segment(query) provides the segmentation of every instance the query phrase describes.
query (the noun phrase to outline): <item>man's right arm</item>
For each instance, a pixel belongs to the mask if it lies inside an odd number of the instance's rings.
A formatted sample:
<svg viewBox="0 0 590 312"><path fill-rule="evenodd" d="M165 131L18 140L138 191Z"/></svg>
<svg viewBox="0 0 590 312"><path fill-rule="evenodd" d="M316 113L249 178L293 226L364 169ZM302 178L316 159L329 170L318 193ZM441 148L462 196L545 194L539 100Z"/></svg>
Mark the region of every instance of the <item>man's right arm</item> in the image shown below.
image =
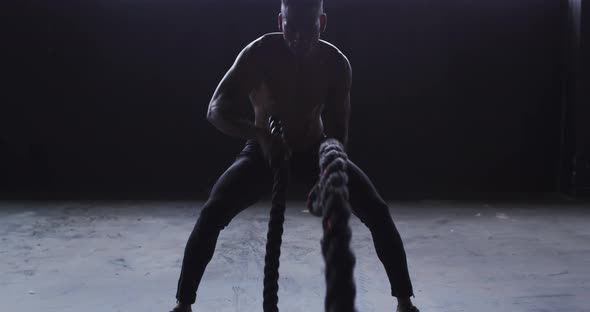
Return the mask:
<svg viewBox="0 0 590 312"><path fill-rule="evenodd" d="M209 105L207 113L207 120L223 133L229 136L246 139L254 138L256 139L265 134L265 129L256 126L249 120L240 114L236 106L242 97L248 97L250 92L260 80L256 69L257 55L257 51L260 41L259 39L244 48L237 57L234 63L222 79L215 91Z"/></svg>

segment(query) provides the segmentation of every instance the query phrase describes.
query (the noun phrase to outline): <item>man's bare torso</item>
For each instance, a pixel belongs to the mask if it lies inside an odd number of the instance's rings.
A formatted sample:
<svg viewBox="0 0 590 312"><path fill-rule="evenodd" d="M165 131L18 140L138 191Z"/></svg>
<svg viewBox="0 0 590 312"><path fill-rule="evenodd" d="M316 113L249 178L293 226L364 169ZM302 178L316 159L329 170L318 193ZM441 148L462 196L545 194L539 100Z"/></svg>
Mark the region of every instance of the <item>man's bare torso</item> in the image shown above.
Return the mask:
<svg viewBox="0 0 590 312"><path fill-rule="evenodd" d="M262 54L257 58L257 73L254 87L249 95L255 115L255 125L266 128L269 115L273 115L280 119L283 123L287 143L295 150L303 149L319 141L324 134L324 130L321 115L326 99L329 94L331 85L338 79L344 79L335 75L338 71L333 68L338 65L337 58L342 56L341 52L334 46L321 40L308 58L301 64L297 64L289 53L283 40L282 33L270 33L258 39L253 43L258 44L257 53Z"/></svg>

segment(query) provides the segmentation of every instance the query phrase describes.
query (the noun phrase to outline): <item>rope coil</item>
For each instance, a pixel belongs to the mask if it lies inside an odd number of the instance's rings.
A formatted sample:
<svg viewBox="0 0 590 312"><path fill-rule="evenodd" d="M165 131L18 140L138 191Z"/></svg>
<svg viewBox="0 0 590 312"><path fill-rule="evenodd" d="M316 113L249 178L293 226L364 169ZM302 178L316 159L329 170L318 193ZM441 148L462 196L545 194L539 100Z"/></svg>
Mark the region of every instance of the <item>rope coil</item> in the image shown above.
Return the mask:
<svg viewBox="0 0 590 312"><path fill-rule="evenodd" d="M354 280L353 272L356 259L350 248L350 243L352 234L349 222L351 211L349 200L347 166L348 158L341 143L334 139L327 139L321 144L319 153L320 175L317 203L322 213L323 237L321 241L322 252L325 262L325 273L326 287L325 312L356 312L355 303L356 290Z"/></svg>

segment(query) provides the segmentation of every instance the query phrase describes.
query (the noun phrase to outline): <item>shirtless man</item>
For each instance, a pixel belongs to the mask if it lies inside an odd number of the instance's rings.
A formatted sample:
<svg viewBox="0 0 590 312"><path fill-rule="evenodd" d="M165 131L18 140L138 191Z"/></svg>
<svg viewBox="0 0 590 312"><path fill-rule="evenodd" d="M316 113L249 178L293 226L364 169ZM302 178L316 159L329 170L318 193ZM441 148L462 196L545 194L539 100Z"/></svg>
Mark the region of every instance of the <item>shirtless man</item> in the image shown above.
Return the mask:
<svg viewBox="0 0 590 312"><path fill-rule="evenodd" d="M350 106L351 68L347 58L333 45L320 39L320 33L326 29L327 17L323 12L323 0L282 0L281 11L278 17L279 32L267 34L255 40L243 49L216 89L208 108L207 119L224 134L246 140L246 144L233 163L221 176L214 185L186 245L176 296L177 304L173 312L191 311L191 306L196 300L196 292L206 267L213 255L219 233L227 226L233 217L271 191L272 170L269 164L272 154L279 148L288 148L291 152L291 176L312 187L319 177L318 150L320 143L326 138L336 138L346 147L347 142ZM419 312L409 299L414 295L408 271L405 252L402 241L389 213L389 208L362 170L349 160L348 168L349 182L349 199L353 212L370 229L378 257L384 266L391 285L391 295L397 298L399 312ZM237 98L248 95L255 114L254 123L239 115L235 106ZM283 124L284 140L275 139L269 132L267 125L269 116L276 116ZM313 187L308 199L309 206L315 191ZM326 111L323 121L321 114Z"/></svg>

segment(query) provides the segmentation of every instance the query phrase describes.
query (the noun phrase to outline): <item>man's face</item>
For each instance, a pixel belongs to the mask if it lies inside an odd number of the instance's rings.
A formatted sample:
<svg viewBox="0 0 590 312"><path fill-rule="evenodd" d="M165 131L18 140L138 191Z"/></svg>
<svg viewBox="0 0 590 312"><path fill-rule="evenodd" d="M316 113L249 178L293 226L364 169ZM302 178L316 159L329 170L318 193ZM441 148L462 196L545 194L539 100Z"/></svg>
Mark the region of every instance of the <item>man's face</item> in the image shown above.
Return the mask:
<svg viewBox="0 0 590 312"><path fill-rule="evenodd" d="M295 6L291 7L284 6L279 17L279 27L283 34L284 39L288 47L297 58L302 58L309 54L317 44L319 40L322 27L321 22L325 17L318 8L303 7L301 8Z"/></svg>

